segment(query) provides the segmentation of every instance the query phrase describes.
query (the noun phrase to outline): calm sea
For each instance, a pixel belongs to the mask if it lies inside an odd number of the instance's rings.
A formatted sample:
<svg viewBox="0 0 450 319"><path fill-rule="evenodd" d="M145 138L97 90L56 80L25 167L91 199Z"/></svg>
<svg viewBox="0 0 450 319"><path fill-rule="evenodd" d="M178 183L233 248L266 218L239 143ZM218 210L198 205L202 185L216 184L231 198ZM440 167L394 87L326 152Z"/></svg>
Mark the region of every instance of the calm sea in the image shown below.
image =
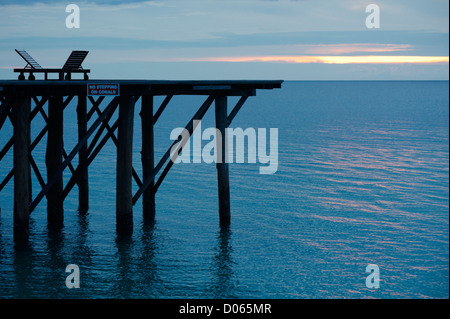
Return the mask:
<svg viewBox="0 0 450 319"><path fill-rule="evenodd" d="M232 223L228 232L219 230L216 171L214 164L176 164L158 191L156 226L143 225L141 200L134 207L134 233L129 240L116 239L115 227L115 145L109 142L90 167L90 209L86 216L78 213L76 186L65 202L65 228L59 233L48 233L46 226L46 201L42 201L31 216L30 246L22 251L14 249L12 229L13 191L12 181L0 194L0 298L449 298L449 82L285 82L281 90L259 91L256 97L251 97L233 122L232 127L278 128L279 167L275 175L259 175L259 163L230 164ZM155 127L158 159L170 144L169 135L172 128L184 126L205 97L175 97ZM77 140L75 104L70 104L65 112L65 149L70 152ZM71 263L80 267L80 289L66 289L66 267ZM135 119L134 167L140 174L140 120L137 107ZM366 267L370 264L379 266L379 289L366 287ZM45 142L32 152L41 170L45 174ZM12 165L12 151L0 162L0 178L5 177ZM13 129L8 122L0 132L0 147L6 144ZM38 115L32 126L33 137L42 129L43 120ZM214 115L211 109L202 123L203 127L214 126ZM33 195L38 195L38 181L33 180ZM231 108L236 99L229 99ZM68 169L63 180L68 180Z"/></svg>

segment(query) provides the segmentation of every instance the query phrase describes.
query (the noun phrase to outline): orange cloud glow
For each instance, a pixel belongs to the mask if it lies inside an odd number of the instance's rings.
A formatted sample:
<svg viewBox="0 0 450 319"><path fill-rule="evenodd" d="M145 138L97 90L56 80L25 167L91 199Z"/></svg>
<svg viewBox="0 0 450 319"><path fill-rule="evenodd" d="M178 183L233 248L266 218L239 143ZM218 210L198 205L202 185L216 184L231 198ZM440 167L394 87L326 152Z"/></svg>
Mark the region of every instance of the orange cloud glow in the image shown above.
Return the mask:
<svg viewBox="0 0 450 319"><path fill-rule="evenodd" d="M392 64L415 63L449 63L449 56L376 56L372 55L370 56L258 56L236 57L219 57L200 59L196 61L225 62L273 62L296 63L314 63L337 64Z"/></svg>

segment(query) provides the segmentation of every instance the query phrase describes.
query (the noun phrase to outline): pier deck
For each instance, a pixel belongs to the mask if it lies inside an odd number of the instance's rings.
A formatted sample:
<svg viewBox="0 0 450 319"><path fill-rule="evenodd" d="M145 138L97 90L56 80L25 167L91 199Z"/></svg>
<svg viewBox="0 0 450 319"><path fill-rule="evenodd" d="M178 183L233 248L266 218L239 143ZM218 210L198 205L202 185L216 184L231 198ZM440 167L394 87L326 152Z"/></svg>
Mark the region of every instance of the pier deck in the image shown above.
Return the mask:
<svg viewBox="0 0 450 319"><path fill-rule="evenodd" d="M0 177L0 192L14 178L14 238L17 243L28 241L29 216L45 196L47 200L47 218L49 228L61 228L63 224L63 201L75 185L79 187L79 211L87 211L89 206L88 191L88 168L107 141L111 138L117 147L116 194L116 229L118 235L130 235L133 231L133 205L142 197L144 220L153 223L155 216L155 194L174 163L170 159L170 147L159 161L155 163L153 132L156 123L174 95L198 95L207 97L184 128L191 134L195 129L193 120L201 120L211 105L215 103L216 127L222 132L222 141L218 141L218 146L225 147L224 132L249 97L256 95L257 90L269 90L281 88L282 80L270 81L261 80L179 81L151 80L0 80L0 132L6 120L10 120L14 128L12 136L1 135L6 145L0 145L0 164L6 153L13 149L13 164L7 176ZM228 163L217 163L220 227L228 227L230 223L230 203ZM64 150L63 133L63 118L65 106L77 100L78 143L71 151ZM132 164L134 110L139 100L141 108L140 112L142 128L142 148L141 152L142 176L138 176ZM31 152L47 133L47 139L45 164L48 178L44 180ZM30 124L39 113L47 123L33 141L30 137ZM39 182L41 189L36 197L32 198L31 181L32 171ZM228 113L228 96L241 97ZM68 167L72 173L70 178L64 185L62 174ZM158 108L154 107L154 96L166 96ZM136 193L132 194L132 179L140 186ZM113 124L112 116L118 108L118 118ZM98 116L89 128L88 123L93 116ZM78 160L76 168L72 161L78 154ZM113 99L104 99L107 95ZM47 114L44 108L47 103Z"/></svg>

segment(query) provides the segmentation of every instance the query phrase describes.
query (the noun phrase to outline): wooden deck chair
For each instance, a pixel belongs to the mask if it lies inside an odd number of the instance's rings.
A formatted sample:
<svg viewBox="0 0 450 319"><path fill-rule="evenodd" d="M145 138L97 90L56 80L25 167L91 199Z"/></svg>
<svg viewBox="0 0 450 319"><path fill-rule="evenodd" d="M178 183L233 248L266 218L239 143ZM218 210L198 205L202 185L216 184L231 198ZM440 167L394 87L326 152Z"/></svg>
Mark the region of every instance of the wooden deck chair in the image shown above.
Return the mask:
<svg viewBox="0 0 450 319"><path fill-rule="evenodd" d="M24 50L15 50L28 64L23 68L15 68L13 72L20 72L18 79L21 80L25 80L24 73L29 73L28 80L35 80L35 77L33 73L45 73L45 80L49 79L48 78L48 73L59 73L59 80L71 80L71 73L84 73L84 80L88 80L88 74L90 70L81 68L81 65L87 55L89 51L73 51L62 68L61 69L49 68L43 68Z"/></svg>
<svg viewBox="0 0 450 319"><path fill-rule="evenodd" d="M15 49L15 50L27 63L24 69L44 69L24 50L19 50ZM22 72L19 76L19 80L24 80L25 78L23 73ZM32 76L32 73L30 73L30 76ZM29 79L33 79L35 78L31 78Z"/></svg>
<svg viewBox="0 0 450 319"><path fill-rule="evenodd" d="M27 66L26 64L25 69L28 68L37 69L41 69L43 68L24 50L16 50L18 49L14 50L27 62Z"/></svg>
<svg viewBox="0 0 450 319"><path fill-rule="evenodd" d="M84 60L86 57L89 51L73 51L70 55L62 68L63 70L67 71L66 79L70 80L71 76L71 72L75 71L76 70L83 70L82 66L81 65ZM86 74L85 72L85 76L87 76Z"/></svg>

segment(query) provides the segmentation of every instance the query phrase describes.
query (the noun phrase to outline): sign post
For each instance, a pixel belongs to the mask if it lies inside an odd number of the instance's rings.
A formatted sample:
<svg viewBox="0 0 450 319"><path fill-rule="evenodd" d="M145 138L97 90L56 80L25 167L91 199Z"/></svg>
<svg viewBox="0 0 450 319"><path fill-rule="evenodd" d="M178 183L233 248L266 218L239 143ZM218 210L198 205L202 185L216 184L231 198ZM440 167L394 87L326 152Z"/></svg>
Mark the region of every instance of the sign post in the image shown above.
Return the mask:
<svg viewBox="0 0 450 319"><path fill-rule="evenodd" d="M90 96L118 96L120 95L119 84L101 83L97 83L93 84L87 84L87 95Z"/></svg>

